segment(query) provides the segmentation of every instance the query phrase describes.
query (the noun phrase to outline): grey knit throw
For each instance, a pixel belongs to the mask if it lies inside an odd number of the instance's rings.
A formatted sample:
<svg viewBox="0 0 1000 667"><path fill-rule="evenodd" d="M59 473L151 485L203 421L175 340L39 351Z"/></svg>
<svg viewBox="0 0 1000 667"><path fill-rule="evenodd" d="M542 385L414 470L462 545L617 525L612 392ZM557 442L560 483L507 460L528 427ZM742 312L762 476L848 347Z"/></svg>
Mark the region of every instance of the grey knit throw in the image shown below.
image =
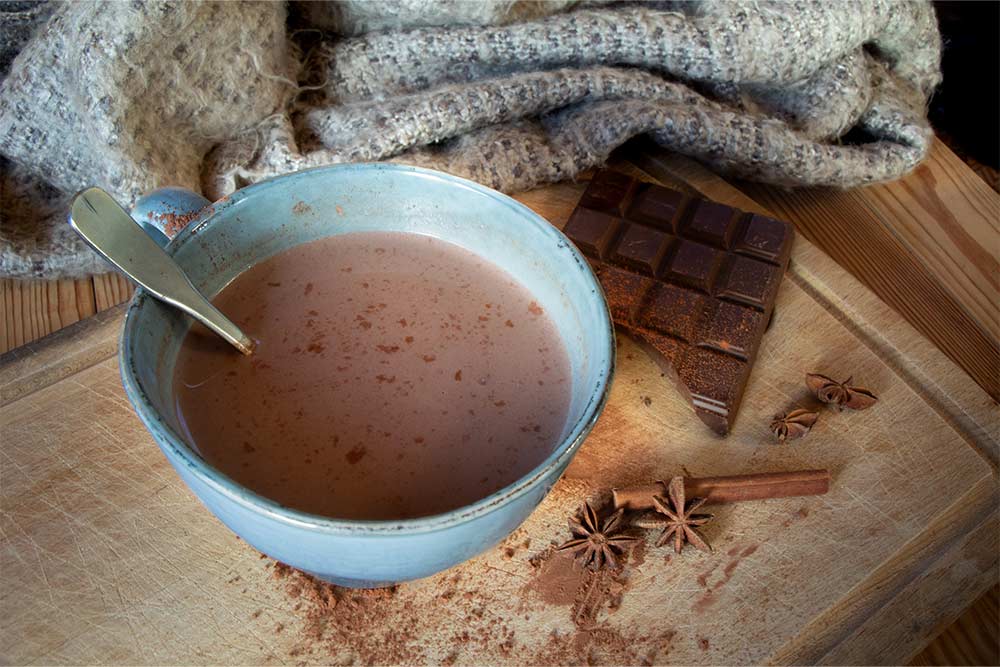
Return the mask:
<svg viewBox="0 0 1000 667"><path fill-rule="evenodd" d="M153 187L182 184L214 199L260 179L313 166L352 161L391 160L434 167L511 193L569 178L604 161L614 148L642 133L669 150L692 156L720 171L776 184L850 187L899 177L917 165L927 152L932 134L924 113L927 100L940 79L940 41L932 8L926 1L625 3L391 0L307 4L295 10L296 19L325 30L322 40L304 56L289 35L283 3L76 2L60 6L14 61L0 88L0 275L12 277L75 277L106 269L69 231L64 223L67 197L88 185L101 185L128 204Z"/></svg>

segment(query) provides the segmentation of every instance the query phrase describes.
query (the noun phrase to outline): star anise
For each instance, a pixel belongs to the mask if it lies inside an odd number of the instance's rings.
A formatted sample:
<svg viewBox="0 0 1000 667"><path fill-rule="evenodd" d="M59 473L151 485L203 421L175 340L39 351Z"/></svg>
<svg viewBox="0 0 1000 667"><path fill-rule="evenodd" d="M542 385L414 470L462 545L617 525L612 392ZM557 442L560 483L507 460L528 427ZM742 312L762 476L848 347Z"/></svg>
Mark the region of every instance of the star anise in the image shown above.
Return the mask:
<svg viewBox="0 0 1000 667"><path fill-rule="evenodd" d="M638 527L655 529L663 528L655 546L663 546L673 537L675 552L681 553L685 540L702 551L712 551L711 547L694 528L703 525L714 517L710 514L694 514L707 500L698 497L685 504L684 478L679 476L672 478L668 486L668 498L654 496L652 500L658 513L664 515L666 519L651 517L641 518L633 523Z"/></svg>
<svg viewBox="0 0 1000 667"><path fill-rule="evenodd" d="M808 433L819 417L818 412L802 409L796 409L786 414L776 415L770 425L771 429L781 442L796 439L804 436Z"/></svg>
<svg viewBox="0 0 1000 667"><path fill-rule="evenodd" d="M602 524L597 513L588 501L579 518L574 516L569 518L569 527L574 537L561 545L556 549L573 551L579 563L596 571L606 567L613 569L618 567L616 552L623 553L627 550L629 544L638 538L620 534L620 528L624 510L619 509L604 520Z"/></svg>
<svg viewBox="0 0 1000 667"><path fill-rule="evenodd" d="M853 376L842 382L837 382L824 375L811 373L806 375L806 383L808 387L817 397L820 401L837 405L839 409L847 408L855 410L862 410L870 407L876 403L879 399L870 391L861 387L851 386Z"/></svg>

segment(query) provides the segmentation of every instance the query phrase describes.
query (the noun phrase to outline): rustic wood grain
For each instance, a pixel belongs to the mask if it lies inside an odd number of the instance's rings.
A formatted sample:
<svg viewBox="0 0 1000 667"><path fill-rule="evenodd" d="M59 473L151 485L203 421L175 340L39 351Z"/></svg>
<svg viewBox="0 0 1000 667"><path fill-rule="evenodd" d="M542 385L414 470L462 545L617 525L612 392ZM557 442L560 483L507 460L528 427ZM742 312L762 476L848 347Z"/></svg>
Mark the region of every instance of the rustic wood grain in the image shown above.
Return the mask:
<svg viewBox="0 0 1000 667"><path fill-rule="evenodd" d="M820 245L954 359L996 398L997 392L996 346L997 234L996 199L943 144L936 144L927 163L904 181L849 192L810 190L788 192L753 184L739 184L757 200L690 160L652 151L636 160L642 170L620 163L615 166L640 176L647 172L673 186L751 210L773 213L793 220L805 236ZM85 280L48 283L1 281L0 352L12 349L129 298L132 285L114 273ZM979 634L962 643L977 622L991 621L988 615L974 613L974 608L916 659L938 663L996 664L996 622L978 628ZM17 364L5 364L6 378L0 373L0 403L10 401L45 384L62 371L48 362L44 348L37 356L22 350ZM527 204L546 209L555 224L562 225L580 190L577 184L563 184L525 194L522 198ZM67 367L85 368L113 348L113 342L101 338L101 331L118 328L112 316L93 327L65 332L86 339ZM969 426L959 410L944 414L952 423ZM889 319L875 324L880 332L895 326ZM996 465L996 450L983 453Z"/></svg>
<svg viewBox="0 0 1000 667"><path fill-rule="evenodd" d="M98 313L94 316L75 323L39 340L32 342L0 355L0 406L14 401L108 358L116 352L117 336L121 328L125 305L121 304Z"/></svg>
<svg viewBox="0 0 1000 667"><path fill-rule="evenodd" d="M123 302L130 297L133 290L131 283L117 274L104 274L85 279L50 281L16 281L8 279L0 279L0 313L3 319L0 328L0 354L24 345Z"/></svg>
<svg viewBox="0 0 1000 667"><path fill-rule="evenodd" d="M968 604L954 605L954 599L974 600L994 582L998 559L998 498L995 480L985 477L955 501L951 511L944 513L919 536L886 561L861 585L854 587L838 606L811 620L807 628L784 647L772 660L781 664L900 664L926 646L939 624L952 622ZM921 562L916 576L906 562Z"/></svg>
<svg viewBox="0 0 1000 667"><path fill-rule="evenodd" d="M739 188L775 214L794 223L798 230L894 308L973 377L994 399L1000 399L1000 347L996 324L1000 302L996 293L997 259L1000 249L998 222L1000 196L991 190L940 142L935 142L933 159L905 178L892 183L846 191L827 188L803 188L788 192L752 183L739 183ZM945 206L954 206L955 215L941 213Z"/></svg>
<svg viewBox="0 0 1000 667"><path fill-rule="evenodd" d="M921 259L928 271L950 290L995 342L1000 340L1000 212L1000 195L981 180L969 177L970 168L939 140L935 141L927 160L916 168L907 178L856 191L883 220L893 220L891 226L905 244Z"/></svg>
<svg viewBox="0 0 1000 667"><path fill-rule="evenodd" d="M48 334L94 314L98 309L95 302L93 284L90 279L75 281L70 280L50 281L14 281L5 279L0 282L0 312L3 316L3 325L0 329L0 353L19 346Z"/></svg>
<svg viewBox="0 0 1000 667"><path fill-rule="evenodd" d="M774 327L767 334L736 428L723 444L706 432L653 362L625 336L621 339L618 374L607 409L563 479L510 543L512 557L499 548L435 578L405 586L385 604L395 613L405 613L407 603L425 612L413 630L423 639L428 660L443 660L454 647L442 644L472 610L509 623L518 640L507 654L495 643L470 646L458 662L544 662L532 648L549 644L552 632L573 638L569 608L540 603L526 586L536 574L528 560L563 533L565 516L597 489L655 479L683 466L696 475L826 466L835 473L829 496L720 506L709 538L717 543L715 555L687 554L668 563L650 547L618 609L601 620L604 629L630 639L618 660L734 663L774 661L906 661L945 617L954 618L978 593L983 577L995 572L988 523L995 505L996 406L969 378L892 311L808 242L797 242L789 278L781 290ZM0 640L3 662L285 662L299 648L294 603L270 580L255 552L236 540L194 500L154 446L123 397L114 358L93 364L59 360L75 339L42 341L33 353L53 372L0 408L0 427L8 437L1 451L10 471L3 486L0 595L19 612L0 617L0 638L18 636L15 646ZM767 423L775 408L802 399L801 373L809 365L852 368L881 394L878 409L825 419L796 447L767 446ZM560 225L583 185L567 184L521 198ZM687 183L720 199L740 196L694 170ZM667 646L631 633L651 625L674 633ZM313 662L351 658L319 652L293 658ZM447 605L437 597L444 588L460 589ZM20 375L0 362L0 381ZM614 659L597 646L594 660Z"/></svg>
<svg viewBox="0 0 1000 667"><path fill-rule="evenodd" d="M1000 626L1000 586L995 585L986 593L958 619L947 627L919 654L911 661L911 665L927 666L940 665L1000 665L1000 641L997 630Z"/></svg>
<svg viewBox="0 0 1000 667"><path fill-rule="evenodd" d="M134 285L118 273L109 273L93 277L94 292L98 310L103 310L124 302L130 298L134 290Z"/></svg>

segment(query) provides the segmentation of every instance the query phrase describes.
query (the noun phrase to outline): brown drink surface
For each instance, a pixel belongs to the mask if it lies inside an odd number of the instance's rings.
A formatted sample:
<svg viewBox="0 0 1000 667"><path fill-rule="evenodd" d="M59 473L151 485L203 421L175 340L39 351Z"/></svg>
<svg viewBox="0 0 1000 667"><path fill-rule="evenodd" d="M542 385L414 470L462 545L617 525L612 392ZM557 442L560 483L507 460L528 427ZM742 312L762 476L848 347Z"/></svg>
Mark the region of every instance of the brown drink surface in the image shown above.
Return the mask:
<svg viewBox="0 0 1000 667"><path fill-rule="evenodd" d="M571 390L569 360L555 326L526 288L500 268L458 246L426 236L392 232L360 232L322 239L289 249L239 275L213 302L260 343L252 357L241 356L215 336L194 331L185 338L175 367L174 389L178 414L196 448L209 463L247 487L286 506L336 518L393 519L428 515L467 505L517 480L551 454L566 422Z"/></svg>

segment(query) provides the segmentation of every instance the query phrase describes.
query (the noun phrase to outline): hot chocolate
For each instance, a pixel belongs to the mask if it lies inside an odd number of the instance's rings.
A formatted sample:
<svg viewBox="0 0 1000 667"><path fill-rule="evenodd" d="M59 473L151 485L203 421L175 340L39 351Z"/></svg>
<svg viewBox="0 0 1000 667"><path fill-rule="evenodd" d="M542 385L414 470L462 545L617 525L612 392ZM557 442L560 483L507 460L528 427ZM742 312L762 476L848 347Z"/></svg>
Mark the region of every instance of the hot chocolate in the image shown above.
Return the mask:
<svg viewBox="0 0 1000 667"><path fill-rule="evenodd" d="M572 383L568 358L555 325L527 289L499 267L451 243L412 233L364 232L330 237L293 247L245 271L220 293L214 303L259 343L252 358L237 354L222 340L197 330L187 334L179 354L174 378L177 412L188 440L208 462L243 485L286 506L331 517L357 519L400 519L448 511L482 498L522 477L551 453L561 437L567 417Z"/></svg>

